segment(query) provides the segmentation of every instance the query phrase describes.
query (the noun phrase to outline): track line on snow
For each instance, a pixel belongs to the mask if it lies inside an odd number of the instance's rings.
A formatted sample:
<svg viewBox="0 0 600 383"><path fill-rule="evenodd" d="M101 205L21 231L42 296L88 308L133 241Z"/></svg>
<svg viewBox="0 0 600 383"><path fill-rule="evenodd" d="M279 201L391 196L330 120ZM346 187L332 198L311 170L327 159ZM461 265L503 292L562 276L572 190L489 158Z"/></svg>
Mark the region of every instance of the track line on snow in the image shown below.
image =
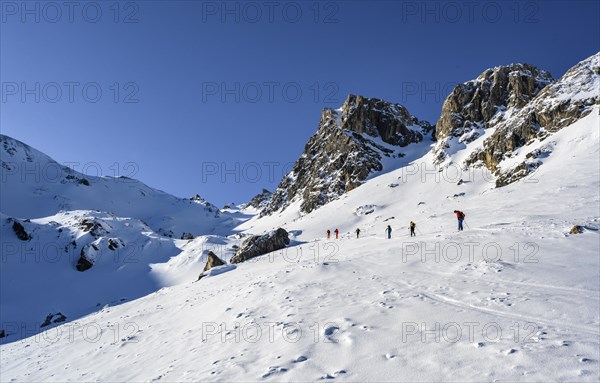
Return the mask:
<svg viewBox="0 0 600 383"><path fill-rule="evenodd" d="M513 314L502 311L480 307L465 303L449 298L444 297L437 294L424 292L421 287L414 287L408 284L390 280L379 275L374 275L378 278L401 287L402 285L414 292L434 301L447 304L456 307L488 314L507 319L526 321L552 327L571 329L588 334L596 336L600 336L600 331L589 328L551 321L549 321L526 315L517 314Z"/></svg>

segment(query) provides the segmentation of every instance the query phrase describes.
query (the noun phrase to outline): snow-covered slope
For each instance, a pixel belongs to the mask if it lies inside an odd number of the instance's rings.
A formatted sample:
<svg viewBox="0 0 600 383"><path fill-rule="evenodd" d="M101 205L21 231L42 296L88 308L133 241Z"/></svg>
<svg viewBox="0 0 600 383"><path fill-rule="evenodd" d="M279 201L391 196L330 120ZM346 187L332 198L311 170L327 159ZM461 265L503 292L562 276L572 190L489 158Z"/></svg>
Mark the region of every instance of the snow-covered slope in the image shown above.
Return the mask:
<svg viewBox="0 0 600 383"><path fill-rule="evenodd" d="M599 152L598 109L555 134L556 149L536 174L500 189L483 178L457 185L445 177L436 182L420 182L428 173L405 168L379 176L316 211L284 225L306 243L242 264L230 272L163 289L138 300L109 307L31 338L1 346L2 381L88 381L95 380L110 381L313 381L332 378L349 381L597 381L599 374L599 212L599 174L597 164ZM282 218L275 215L246 223L255 232L280 225ZM455 232L454 208L466 211L468 228L463 232ZM323 240L324 230L338 227L342 233L341 240ZM417 221L418 236L411 240L405 228L409 220ZM577 224L585 227L583 234L569 235L569 228ZM384 228L389 223L394 229L392 240L384 239ZM563 177L566 164L576 170L571 177ZM356 226L363 230L359 239L353 239ZM402 188L388 185L403 182ZM356 209L368 204L370 209Z"/></svg>
<svg viewBox="0 0 600 383"><path fill-rule="evenodd" d="M0 330L9 335L6 340L11 341L43 330L42 325L48 315L70 321L98 310L104 306L117 304L149 294L165 286L195 280L201 271L208 252L215 244L225 244L234 227L250 216L239 212L223 212L198 196L188 199L177 198L130 178L97 177L87 176L60 165L48 156L17 140L0 135L1 200L0 221L2 260L0 271ZM201 244L192 254L186 251L189 242ZM27 331L11 335L14 325Z"/></svg>
<svg viewBox="0 0 600 383"><path fill-rule="evenodd" d="M156 234L158 229L139 216L90 210L89 206L26 220L26 214L0 215L2 240L1 297L0 381L316 381L332 379L346 381L598 381L600 377L600 130L600 109L593 65L577 65L581 69L526 98L507 122L530 105L545 105L539 94L557 95L549 89L567 89L570 81L589 91L583 98L576 90L560 102L559 111L584 100L584 111L550 132L513 149L502 158L501 169L516 166L536 153L536 169L497 189L497 176L486 166L467 166L469 157L500 129L495 126L448 155L441 167L435 167L439 152L427 150L425 140L399 149L406 156L392 159L383 172L374 172L353 188L309 213L302 209L302 199L293 200L284 210L259 218L260 209L232 206L219 215L225 224L187 241ZM239 264L220 266L196 282L209 250L227 262L245 237L280 227L286 228L292 239L290 247ZM29 247L52 244L73 257L54 261L54 256ZM95 261L91 269L79 273L74 266L83 253ZM456 231L455 209L466 212L465 231ZM325 240L325 231L338 229L341 239ZM417 222L417 238L408 237L408 222ZM384 237L387 224L394 229L391 240ZM128 249L138 249L131 264ZM88 185L72 185L66 194ZM51 324L39 329L46 318Z"/></svg>
<svg viewBox="0 0 600 383"><path fill-rule="evenodd" d="M60 211L79 210L97 210L113 213L118 216L138 218L148 224L156 232L166 236L180 237L183 232L195 234L212 234L227 223L228 217L221 216L218 208L200 198L182 199L152 188L139 181L125 177L99 177L82 174L58 163L39 151L19 141L0 134L0 163L2 192L0 198L0 211L7 215L25 219L45 217L55 214ZM90 164L87 170L92 174L98 169ZM226 234L224 230L215 234Z"/></svg>

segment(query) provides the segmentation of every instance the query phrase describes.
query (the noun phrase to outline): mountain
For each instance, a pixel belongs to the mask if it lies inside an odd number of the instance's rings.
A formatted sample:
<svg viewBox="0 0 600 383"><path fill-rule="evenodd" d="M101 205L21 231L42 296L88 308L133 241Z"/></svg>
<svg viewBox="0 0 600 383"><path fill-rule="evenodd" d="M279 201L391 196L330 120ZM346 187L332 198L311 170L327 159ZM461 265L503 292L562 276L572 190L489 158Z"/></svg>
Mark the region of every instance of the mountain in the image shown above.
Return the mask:
<svg viewBox="0 0 600 383"><path fill-rule="evenodd" d="M391 103L363 98L361 109L347 108L348 119L358 121L344 126L343 109L326 112L316 136L328 140L308 144L303 164L325 166L315 181L297 171L289 182L307 182L315 187L327 187L323 177L339 177L326 155L344 156L339 165L373 160L373 170L354 186L308 212L301 213L302 193L271 214L261 215L256 207L225 209L209 220L218 226L187 240L162 235L139 218L103 211L76 209L57 211L48 185L38 198L32 181L2 183L2 191L20 187L24 200L51 204L48 216L27 218L27 210L45 212L46 206L8 206L14 214L0 214L0 245L2 253L0 272L0 381L338 381L438 381L446 375L457 381L598 381L600 337L600 256L600 166L600 77L597 55L578 63L561 78L543 86L544 71L523 83L532 84L525 93L502 92L491 108L489 92L480 102L489 113L467 114L468 102L456 109L463 121L438 138L448 144L430 146L431 125L406 125L408 131L390 134L396 117L378 125L371 122ZM241 263L216 266L197 281L210 252L229 263L247 238L283 228L291 236L289 246ZM106 201L84 200L79 191L102 185L101 180L73 173L72 184L61 184L72 202L90 207ZM497 185L504 172L534 158L538 163L535 171L513 182ZM182 205L201 213L212 206L198 195ZM487 177L449 177L448 170L480 170ZM491 152L495 168L481 156L504 136L508 145ZM456 209L466 212L465 231L457 231ZM31 165L48 159L29 148ZM409 237L408 222L416 221L417 237ZM339 230L339 239L326 239L325 230ZM78 271L81 256L93 267ZM269 193L263 192L256 205L263 206ZM172 216L173 226L185 228L178 220L181 215ZM391 240L384 236L387 225L393 228ZM152 206L143 214L152 219ZM109 194L125 193L116 187Z"/></svg>
<svg viewBox="0 0 600 383"><path fill-rule="evenodd" d="M561 129L572 124L592 111L592 106L600 104L598 92L600 85L600 52L574 66L557 81L553 80L549 73L527 64L516 64L488 69L475 80L458 85L444 102L441 116L436 125L435 162L441 165L458 164L462 167L485 167L494 173L496 186L500 187L516 181L536 171L546 157L552 153L553 143L552 135Z"/></svg>
<svg viewBox="0 0 600 383"><path fill-rule="evenodd" d="M137 180L126 177L101 177L83 174L58 163L48 156L15 139L0 134L0 167L2 174L1 182L0 211L6 215L25 219L46 217L62 211L77 210L95 210L112 213L117 216L135 218L143 221L156 232L162 235L179 237L183 232L195 234L213 234L232 223L228 217L221 215L218 208L200 198L182 199L152 188ZM90 162L89 172L96 172L97 168Z"/></svg>
<svg viewBox="0 0 600 383"><path fill-rule="evenodd" d="M489 129L510 118L524 107L545 87L554 81L550 73L528 64L512 64L488 69L475 79L456 86L449 96L444 101L440 117L435 126L435 135L437 143L435 150L437 163L442 163L453 154L481 136Z"/></svg>
<svg viewBox="0 0 600 383"><path fill-rule="evenodd" d="M15 139L0 134L0 169L1 173L0 214L0 247L2 251L2 264L0 268L1 332L18 323L32 335L57 325L56 320L72 321L97 310L141 297L165 287L196 279L202 268L202 262L210 251L228 254L225 244L236 241L227 239L234 227L246 218L242 215L224 212L198 195L188 199L178 198L127 177L102 177L86 175L61 165L45 154ZM192 242L199 245L191 253L186 250ZM45 324L47 316L51 323Z"/></svg>
<svg viewBox="0 0 600 383"><path fill-rule="evenodd" d="M421 155L427 150L433 128L428 122L422 121L411 115L404 106L387 102L380 99L349 95L339 110L327 109L323 110L317 131L309 140L300 157L295 163L290 173L284 177L273 194L268 204L261 212L261 216L270 215L297 203L301 213L308 213L350 191L362 184L366 179L387 168L388 171L400 164L409 160L406 155L414 156L415 151ZM423 144L417 150L413 146L419 143Z"/></svg>
<svg viewBox="0 0 600 383"><path fill-rule="evenodd" d="M497 124L493 133L483 143L483 147L470 155L466 162L470 164L482 161L488 169L496 172L498 178L496 182L498 187L514 182L535 171L542 163L541 159L550 156L554 147L553 137L554 133L574 123L592 112L594 106L600 105L600 53L597 54L579 63L566 72L558 81L547 86L522 108L510 118L506 118Z"/></svg>
<svg viewBox="0 0 600 383"><path fill-rule="evenodd" d="M555 133L556 149L539 170L538 183L516 182L500 189L482 179L458 185L454 182L408 181L400 187L388 187L403 177L404 167L373 177L340 198L287 223L286 231L297 233L297 245L239 264L231 271L197 280L197 274L137 299L114 303L94 302L88 315L76 319L64 308L75 293L56 299L54 308L40 313L40 322L51 312L51 320L61 320L60 311L68 320L44 327L39 335L10 323L1 349L2 381L39 381L52 377L62 381L411 381L436 381L450 373L456 381L563 381L596 382L600 368L598 357L600 319L599 242L599 107L593 106L593 112ZM182 253L157 266L163 276L178 274L185 263L201 266L200 257L209 237L184 242L162 237L186 248ZM236 229L258 233L283 223L285 218L273 213ZM456 232L455 208L465 211L467 226L463 232ZM227 238L210 237L216 248L230 248L234 244ZM339 228L340 240L325 240L324 230ZM29 280L28 267L13 272L13 279ZM407 227L410 220L417 222L417 237L410 240ZM392 240L384 238L384 227L393 226ZM51 289L69 273L47 281ZM12 291L9 284L2 286L3 301ZM97 279L112 288L109 274ZM569 234L574 225L582 226L582 234ZM91 277L94 270L73 274L82 278ZM40 303L31 291L30 308ZM431 151L422 160L431 163L435 157ZM364 215L358 208L368 205L370 214ZM224 261L231 254L214 251ZM354 229L361 228L361 238L355 239ZM425 167L414 178L421 181Z"/></svg>

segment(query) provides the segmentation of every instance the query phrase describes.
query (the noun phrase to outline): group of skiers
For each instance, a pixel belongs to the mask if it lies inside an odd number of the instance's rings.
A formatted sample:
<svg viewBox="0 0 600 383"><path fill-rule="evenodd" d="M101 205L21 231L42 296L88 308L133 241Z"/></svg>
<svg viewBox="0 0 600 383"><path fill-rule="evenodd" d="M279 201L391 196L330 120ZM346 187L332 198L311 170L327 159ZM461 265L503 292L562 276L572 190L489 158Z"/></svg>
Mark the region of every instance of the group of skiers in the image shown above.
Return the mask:
<svg viewBox="0 0 600 383"><path fill-rule="evenodd" d="M463 222L465 218L464 212L458 210L454 210L454 215L455 213L458 221L458 230L463 232ZM410 220L409 226L410 232L410 236L412 237L416 236L415 229L416 231L416 223ZM389 224L385 230L388 239L391 239L392 228ZM336 228L334 231L335 239L339 239L339 230ZM328 229L326 233L327 239L331 239L331 231ZM358 239L361 231L358 227L355 231L356 235Z"/></svg>

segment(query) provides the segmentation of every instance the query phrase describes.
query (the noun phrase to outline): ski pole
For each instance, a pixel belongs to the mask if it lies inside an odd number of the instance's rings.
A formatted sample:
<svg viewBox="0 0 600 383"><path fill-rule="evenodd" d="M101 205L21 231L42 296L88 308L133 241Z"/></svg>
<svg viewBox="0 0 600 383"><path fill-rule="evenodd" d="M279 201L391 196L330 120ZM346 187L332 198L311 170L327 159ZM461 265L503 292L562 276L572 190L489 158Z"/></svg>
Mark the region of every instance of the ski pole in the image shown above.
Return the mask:
<svg viewBox="0 0 600 383"><path fill-rule="evenodd" d="M469 225L466 223L466 220L463 220L463 221L466 226L466 227L470 229Z"/></svg>

